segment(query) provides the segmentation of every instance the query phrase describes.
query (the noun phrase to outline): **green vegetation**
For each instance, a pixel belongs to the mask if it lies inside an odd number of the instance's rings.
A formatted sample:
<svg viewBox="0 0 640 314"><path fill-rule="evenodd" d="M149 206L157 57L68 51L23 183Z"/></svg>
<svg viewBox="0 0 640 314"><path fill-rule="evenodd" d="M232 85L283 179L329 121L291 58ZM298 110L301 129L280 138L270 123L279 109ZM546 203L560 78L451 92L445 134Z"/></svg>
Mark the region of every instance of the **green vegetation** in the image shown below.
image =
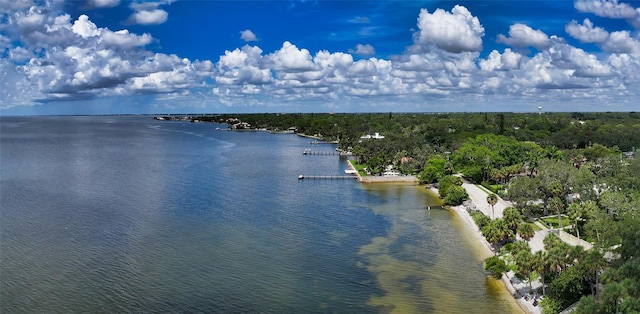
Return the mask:
<svg viewBox="0 0 640 314"><path fill-rule="evenodd" d="M281 131L294 127L301 133L316 135L326 140L338 140L340 149L353 153L360 169L366 167L371 174L379 174L390 165L402 173L417 175L421 183L437 184L445 204L458 205L468 196L461 186L462 180L457 174L511 201L515 205L499 219L492 219L478 212L470 214L496 252L510 247L503 263L527 282L539 277L545 297L542 303L545 313L557 313L579 300L578 313L629 313L640 312L640 187L640 159L635 149L640 147L640 115L633 113L552 113L548 114L498 113L422 114L417 113L325 114L270 114L224 115L198 118L204 121L222 122L229 118L236 118L255 127ZM546 220L561 227L572 226L571 231L578 237L594 243L594 247L587 251L580 247L569 246L552 233L544 240L545 250L531 253L526 241L515 241L517 235L526 240L537 227L523 222L549 215L556 217ZM496 278L504 268L497 259L487 260L487 270ZM359 139L363 135L377 133L384 135L383 139Z"/></svg>
<svg viewBox="0 0 640 314"><path fill-rule="evenodd" d="M558 222L558 218L556 217L546 217L541 219L550 229L557 228L561 225ZM570 224L570 220L566 217L562 217L562 226L567 226Z"/></svg>
<svg viewBox="0 0 640 314"><path fill-rule="evenodd" d="M505 262L500 258L500 256L495 255L485 260L485 270L489 272L495 279L499 279L501 278L503 273L508 271L509 269Z"/></svg>
<svg viewBox="0 0 640 314"><path fill-rule="evenodd" d="M366 166L366 164L358 164L356 161L352 160L351 163L355 170L362 176L366 176L367 174L365 170Z"/></svg>
<svg viewBox="0 0 640 314"><path fill-rule="evenodd" d="M462 183L462 179L460 177L451 175L448 175L441 177L437 184L439 193L445 204L448 205L454 206L462 204L462 202L468 198L467 193L465 189L461 187Z"/></svg>

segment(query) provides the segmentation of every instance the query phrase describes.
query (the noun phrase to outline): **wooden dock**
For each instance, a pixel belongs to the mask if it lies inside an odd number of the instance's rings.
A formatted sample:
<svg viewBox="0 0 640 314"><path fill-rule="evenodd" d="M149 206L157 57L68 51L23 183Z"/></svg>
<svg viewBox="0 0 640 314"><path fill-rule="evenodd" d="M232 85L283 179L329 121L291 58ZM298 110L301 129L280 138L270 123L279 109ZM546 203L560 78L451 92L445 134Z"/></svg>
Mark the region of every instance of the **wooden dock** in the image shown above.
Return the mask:
<svg viewBox="0 0 640 314"><path fill-rule="evenodd" d="M315 140L313 141L312 141L309 143L313 145L326 144L332 144L334 145L338 143L334 142L331 142Z"/></svg>
<svg viewBox="0 0 640 314"><path fill-rule="evenodd" d="M327 156L340 155L340 152L336 151L325 150L315 151L309 149L305 149L303 152L303 155L310 155Z"/></svg>
<svg viewBox="0 0 640 314"><path fill-rule="evenodd" d="M305 179L310 180L332 180L351 179L357 179L357 176L349 175L308 175L302 174L298 176L299 181Z"/></svg>

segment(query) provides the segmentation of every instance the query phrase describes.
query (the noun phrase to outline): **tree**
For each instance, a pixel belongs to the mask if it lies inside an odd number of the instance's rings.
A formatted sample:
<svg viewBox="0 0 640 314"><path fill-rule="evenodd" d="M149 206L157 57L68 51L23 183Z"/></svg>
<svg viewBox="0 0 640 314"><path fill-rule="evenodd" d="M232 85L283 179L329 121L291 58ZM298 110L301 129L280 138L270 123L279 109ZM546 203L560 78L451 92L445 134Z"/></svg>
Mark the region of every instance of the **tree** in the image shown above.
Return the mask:
<svg viewBox="0 0 640 314"><path fill-rule="evenodd" d="M485 238L492 246L495 252L496 250L497 252L497 247L499 243L502 239L501 235L495 223L493 223L497 220L492 220L489 224L485 225L481 230L482 233Z"/></svg>
<svg viewBox="0 0 640 314"><path fill-rule="evenodd" d="M531 203L539 199L543 199L544 197L541 187L540 180L536 178L522 177L516 177L509 182L507 189L507 195L510 201L512 201L518 208L523 209L528 208Z"/></svg>
<svg viewBox="0 0 640 314"><path fill-rule="evenodd" d="M462 185L462 180L460 177L449 175L443 177L438 180L438 189L440 196L444 199L447 195L448 194L450 189L454 187L459 186L458 187Z"/></svg>
<svg viewBox="0 0 640 314"><path fill-rule="evenodd" d="M563 194L564 188L561 182L557 180L553 180L547 187L547 192L550 197L558 197L558 198Z"/></svg>
<svg viewBox="0 0 640 314"><path fill-rule="evenodd" d="M530 224L526 223L522 223L518 226L517 231L519 236L523 239L527 241L534 237L535 233L534 229Z"/></svg>
<svg viewBox="0 0 640 314"><path fill-rule="evenodd" d="M548 233L543 240L544 248L544 249L548 251L555 247L559 246L563 244L562 240L554 233Z"/></svg>
<svg viewBox="0 0 640 314"><path fill-rule="evenodd" d="M485 270L489 272L493 278L498 279L502 277L503 273L509 270L509 269L506 264L499 256L495 255L491 257L490 257L485 260Z"/></svg>
<svg viewBox="0 0 640 314"><path fill-rule="evenodd" d="M468 198L468 195L466 191L463 187L459 186L453 186L447 190L447 194L444 198L443 200L446 205L449 205L454 206L462 204L462 202Z"/></svg>
<svg viewBox="0 0 640 314"><path fill-rule="evenodd" d="M486 225L488 225L491 221L491 219L479 211L476 211L471 213L471 215L475 223L481 231Z"/></svg>
<svg viewBox="0 0 640 314"><path fill-rule="evenodd" d="M543 159L545 153L543 149L535 143L529 142L524 142L523 144L525 151L525 156L524 158L525 164L529 171L529 177L533 177L535 171L536 171L541 159Z"/></svg>
<svg viewBox="0 0 640 314"><path fill-rule="evenodd" d="M542 294L544 295L546 292L545 281L545 277L549 269L549 265L547 259L547 255L546 251L541 250L537 251L533 254L532 262L534 271L535 271L540 275L540 279L542 284Z"/></svg>
<svg viewBox="0 0 640 314"><path fill-rule="evenodd" d="M497 202L498 199L496 194L495 194L492 193L487 196L487 202L491 205L492 213L492 219L495 219L494 206Z"/></svg>
<svg viewBox="0 0 640 314"><path fill-rule="evenodd" d="M580 240L580 235L581 223L584 219L584 218L588 216L590 212L598 210L596 202L591 201L584 202L579 202L581 203L575 202L571 203L567 208L567 212L571 220L574 221L574 228L577 236Z"/></svg>
<svg viewBox="0 0 640 314"><path fill-rule="evenodd" d="M498 218L498 219L491 220L491 222L483 228L481 230L487 241L491 243L496 251L499 243L505 241L509 241L513 236L513 234L506 223L503 219Z"/></svg>
<svg viewBox="0 0 640 314"><path fill-rule="evenodd" d="M549 285L549 290L548 297L559 301L562 310L580 299L584 290L582 274L578 268L574 267L571 267L557 276Z"/></svg>
<svg viewBox="0 0 640 314"><path fill-rule="evenodd" d="M511 230L515 233L517 229L517 228L522 221L522 215L521 215L519 210L513 207L508 207L504 209L503 214L503 218L506 222Z"/></svg>
<svg viewBox="0 0 640 314"><path fill-rule="evenodd" d="M592 295L597 299L598 282L600 274L603 270L606 265L607 265L602 253L598 250L590 250L585 253L584 259L583 257L579 263L579 264L584 270L585 280L589 282L591 286Z"/></svg>
<svg viewBox="0 0 640 314"><path fill-rule="evenodd" d="M559 197L553 197L550 201L548 207L552 210L557 212L558 218L559 230L562 230L562 220L561 213L564 207L564 203L562 201Z"/></svg>
<svg viewBox="0 0 640 314"><path fill-rule="evenodd" d="M526 250L518 253L515 257L516 266L519 273L527 277L527 282L528 280L530 290L532 290L532 286L531 277L533 273L535 265L534 262L533 255L530 250Z"/></svg>
<svg viewBox="0 0 640 314"><path fill-rule="evenodd" d="M423 184L428 184L437 182L442 176L442 173L437 167L433 166L427 166L423 171L420 176L420 183Z"/></svg>

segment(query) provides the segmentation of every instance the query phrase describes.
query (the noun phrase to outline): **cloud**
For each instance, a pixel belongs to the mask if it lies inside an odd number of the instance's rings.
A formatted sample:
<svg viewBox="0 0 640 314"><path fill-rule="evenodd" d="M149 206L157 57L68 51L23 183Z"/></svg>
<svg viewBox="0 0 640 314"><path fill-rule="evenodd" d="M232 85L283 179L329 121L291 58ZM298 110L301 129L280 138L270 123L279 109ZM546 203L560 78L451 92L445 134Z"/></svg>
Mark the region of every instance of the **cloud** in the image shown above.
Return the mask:
<svg viewBox="0 0 640 314"><path fill-rule="evenodd" d="M20 10L27 9L33 6L34 6L34 4L32 0L0 0L0 13L7 12L12 12Z"/></svg>
<svg viewBox="0 0 640 314"><path fill-rule="evenodd" d="M311 59L311 55L307 49L299 49L294 45L287 41L285 41L280 49L266 57L268 59L275 70L279 70L285 72L301 72L313 70L315 67Z"/></svg>
<svg viewBox="0 0 640 314"><path fill-rule="evenodd" d="M628 20L629 23L636 29L640 29L640 8L636 8L636 16L629 19Z"/></svg>
<svg viewBox="0 0 640 314"><path fill-rule="evenodd" d="M148 34L134 34L125 29L117 31L97 27L86 15L81 15L72 24L69 15L41 17L40 10L31 10L30 13L18 16L14 23L18 26L18 34L23 34L28 39L26 47L16 47L11 50L12 59L29 60L26 64L17 67L18 71L11 76L15 82L39 91L38 97L33 97L33 93L24 93L32 96L31 101L46 102L56 100L90 99L101 96L118 95L128 95L138 93L162 93L195 87L202 78L213 76L213 66L210 61L198 61L194 62L171 55L149 53L142 49L154 39ZM46 49L46 53L33 54L42 49ZM21 80L17 77L20 73L24 76Z"/></svg>
<svg viewBox="0 0 640 314"><path fill-rule="evenodd" d="M472 16L470 12L463 6L456 5L450 13L438 8L434 13L430 13L425 9L421 9L418 19L418 25L419 31L414 34L414 43L418 45L427 46L433 45L438 48L448 52L457 53L468 51L480 51L482 48L482 38L484 35L484 29L481 25L477 17Z"/></svg>
<svg viewBox="0 0 640 314"><path fill-rule="evenodd" d="M11 49L9 52L9 58L13 61L20 62L28 60L35 56L33 52L22 47L18 47Z"/></svg>
<svg viewBox="0 0 640 314"><path fill-rule="evenodd" d="M136 33L128 29L114 30L98 25L85 14L73 20L70 15L45 7L20 8L8 15L0 35L0 50L5 52L0 61L0 108L31 105L35 103L92 99L113 96L140 96L154 105L189 106L229 106L229 110L243 110L242 106L261 109L265 106L281 106L287 110L310 110L308 106L325 106L334 110L432 110L435 103L443 110L475 110L463 104L472 104L493 110L512 110L497 104L565 103L575 107L576 100L618 104L623 100L636 99L640 92L640 46L634 33L629 31L608 32L586 19L581 24L573 21L565 26L566 33L582 42L595 43L602 51L589 52L571 45L555 35L549 36L524 24L511 25L508 36L500 37L501 42L516 47L537 47L537 51L525 55L518 49L493 50L488 55L480 54L484 32L479 20L464 7L456 6L449 12L439 9L430 14L426 9L419 12L412 46L388 59L374 58L375 48L369 44L359 44L346 52L312 51L285 41L276 50L265 52L260 47L248 45L227 50L213 61L201 61L150 51L150 44L155 40L150 34ZM157 10L159 3L136 3L130 5L137 12ZM239 35L244 40L256 39L252 31L246 30ZM568 110L581 110L571 107L562 107Z"/></svg>
<svg viewBox="0 0 640 314"><path fill-rule="evenodd" d="M618 31L610 33L599 27L594 27L589 19L585 19L582 26L575 21L573 21L564 28L568 34L582 42L591 43L595 43L599 45L603 51L614 53L630 53L635 54L640 53L640 41L636 38L633 37L629 31Z"/></svg>
<svg viewBox="0 0 640 314"><path fill-rule="evenodd" d="M358 16L353 18L348 21L349 23L358 24L367 24L371 23L370 19L368 17L364 16Z"/></svg>
<svg viewBox="0 0 640 314"><path fill-rule="evenodd" d="M100 35L100 32L95 24L89 20L88 16L83 14L83 15L79 16L77 20L73 24L71 28L74 33L79 35L83 38L87 38L96 36Z"/></svg>
<svg viewBox="0 0 640 314"><path fill-rule="evenodd" d="M583 12L592 13L598 16L603 17L621 19L626 19L635 18L638 14L634 8L625 3L620 3L616 0L576 0L573 5L578 11Z"/></svg>
<svg viewBox="0 0 640 314"><path fill-rule="evenodd" d="M87 4L91 7L100 8L109 8L118 6L120 4L120 0L89 0Z"/></svg>
<svg viewBox="0 0 640 314"><path fill-rule="evenodd" d="M165 23L168 17L168 13L161 9L154 9L156 10L143 11L139 11L133 14L130 18L131 21L136 24L149 25L160 24Z"/></svg>
<svg viewBox="0 0 640 314"><path fill-rule="evenodd" d="M601 45L602 49L608 52L617 53L627 53L640 54L640 42L638 39L632 38L630 32L626 31L619 31L615 32L611 32L607 40Z"/></svg>
<svg viewBox="0 0 640 314"><path fill-rule="evenodd" d="M349 49L349 51L347 52L354 54L367 57L375 55L375 48L372 46L368 44L362 45L364 44L357 44L355 48L356 49Z"/></svg>
<svg viewBox="0 0 640 314"><path fill-rule="evenodd" d="M218 74L215 78L217 83L225 85L242 85L246 84L253 85L261 85L274 83L274 79L270 70L263 66L263 60L262 51L259 47L245 46L241 49L236 49L232 51L225 51L225 55L221 56L216 66L218 70Z"/></svg>
<svg viewBox="0 0 640 314"><path fill-rule="evenodd" d="M490 72L502 70L514 70L519 68L520 61L523 57L521 54L513 52L510 48L506 48L502 54L496 50L493 50L486 59L480 61L480 68L484 71L488 71Z"/></svg>
<svg viewBox="0 0 640 314"><path fill-rule="evenodd" d="M245 42L258 41L258 39L257 37L251 30L247 29L248 30L241 31L240 34L241 39L245 41Z"/></svg>
<svg viewBox="0 0 640 314"><path fill-rule="evenodd" d="M578 24L575 20L565 26L565 29L568 34L584 43L601 43L607 40L609 36L608 32L602 28L598 27L594 27L592 23L589 19L584 19L583 23L582 25Z"/></svg>
<svg viewBox="0 0 640 314"><path fill-rule="evenodd" d="M549 37L543 32L539 30L535 30L528 26L523 24L518 23L510 26L509 33L509 37L504 36L502 33L497 36L497 41L509 45L520 48L529 47L534 47L540 50L548 48L551 44Z"/></svg>
<svg viewBox="0 0 640 314"><path fill-rule="evenodd" d="M161 24L167 21L168 17L168 13L164 10L157 8L164 3L156 2L146 2L142 3L132 3L130 6L135 12L129 17L128 22L133 24L152 25Z"/></svg>

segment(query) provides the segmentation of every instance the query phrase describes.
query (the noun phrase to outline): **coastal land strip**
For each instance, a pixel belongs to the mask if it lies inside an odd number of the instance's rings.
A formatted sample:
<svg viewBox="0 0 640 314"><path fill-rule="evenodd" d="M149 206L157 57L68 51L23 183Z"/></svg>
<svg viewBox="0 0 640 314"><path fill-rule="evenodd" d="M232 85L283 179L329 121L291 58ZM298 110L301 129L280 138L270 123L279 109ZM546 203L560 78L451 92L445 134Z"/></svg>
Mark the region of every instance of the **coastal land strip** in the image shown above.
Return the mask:
<svg viewBox="0 0 640 314"><path fill-rule="evenodd" d="M416 176L410 175L404 175L382 176L362 176L355 168L352 164L350 159L348 162L348 169L355 171L354 173L357 177L358 181L364 183L410 183L417 184L418 180Z"/></svg>

